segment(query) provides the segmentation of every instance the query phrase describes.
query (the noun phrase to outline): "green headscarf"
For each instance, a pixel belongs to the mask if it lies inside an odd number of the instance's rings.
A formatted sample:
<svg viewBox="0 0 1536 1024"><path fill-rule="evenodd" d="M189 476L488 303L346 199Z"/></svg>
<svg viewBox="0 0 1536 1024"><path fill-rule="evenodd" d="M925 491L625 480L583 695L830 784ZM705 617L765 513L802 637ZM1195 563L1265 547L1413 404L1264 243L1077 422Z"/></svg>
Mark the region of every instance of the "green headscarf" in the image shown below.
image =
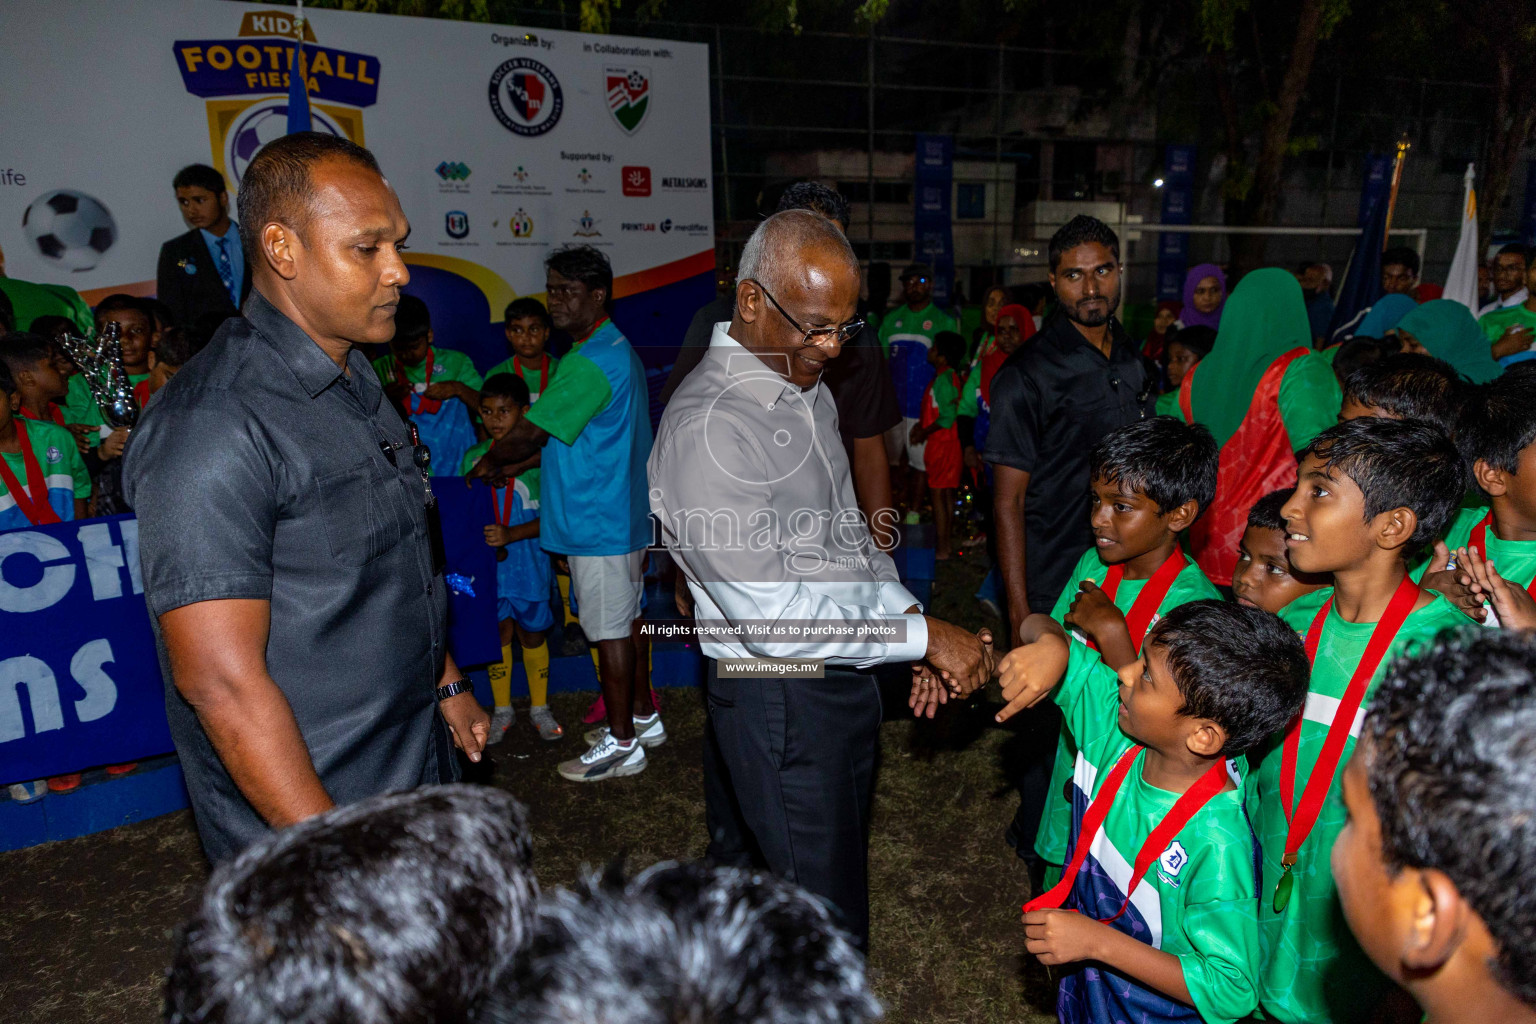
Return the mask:
<svg viewBox="0 0 1536 1024"><path fill-rule="evenodd" d="M1500 375L1502 369L1491 355L1489 341L1466 306L1452 300L1436 299L1418 306L1398 322L1395 329L1411 334L1434 356L1446 362L1475 383L1484 383Z"/></svg>
<svg viewBox="0 0 1536 1024"><path fill-rule="evenodd" d="M1191 410L1195 420L1208 426L1219 445L1224 445L1243 423L1263 374L1278 357L1298 347L1311 349L1312 335L1302 291L1293 273L1279 268L1263 268L1247 274L1232 291L1225 305L1213 351L1198 364L1191 388Z"/></svg>

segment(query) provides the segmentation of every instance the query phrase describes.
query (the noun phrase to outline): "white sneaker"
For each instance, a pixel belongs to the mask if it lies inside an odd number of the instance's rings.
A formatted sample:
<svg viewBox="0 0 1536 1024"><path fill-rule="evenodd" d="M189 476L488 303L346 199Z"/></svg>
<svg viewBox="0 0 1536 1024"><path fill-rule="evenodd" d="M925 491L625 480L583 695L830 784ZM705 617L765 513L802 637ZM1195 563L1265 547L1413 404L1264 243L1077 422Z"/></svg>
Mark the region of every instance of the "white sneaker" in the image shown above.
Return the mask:
<svg viewBox="0 0 1536 1024"><path fill-rule="evenodd" d="M668 736L658 712L648 717L632 717L636 736L642 746L649 748L657 747L665 743ZM584 734L584 740L590 744L597 743L610 732L610 726L604 725L593 729Z"/></svg>
<svg viewBox="0 0 1536 1024"><path fill-rule="evenodd" d="M641 743L632 740L627 745L619 743L610 735L605 735L580 757L561 763L558 770L561 776L568 780L580 782L591 782L638 774L646 768L645 748Z"/></svg>
<svg viewBox="0 0 1536 1024"><path fill-rule="evenodd" d="M487 745L494 745L501 742L509 729L515 722L515 709L510 706L494 709L490 724Z"/></svg>

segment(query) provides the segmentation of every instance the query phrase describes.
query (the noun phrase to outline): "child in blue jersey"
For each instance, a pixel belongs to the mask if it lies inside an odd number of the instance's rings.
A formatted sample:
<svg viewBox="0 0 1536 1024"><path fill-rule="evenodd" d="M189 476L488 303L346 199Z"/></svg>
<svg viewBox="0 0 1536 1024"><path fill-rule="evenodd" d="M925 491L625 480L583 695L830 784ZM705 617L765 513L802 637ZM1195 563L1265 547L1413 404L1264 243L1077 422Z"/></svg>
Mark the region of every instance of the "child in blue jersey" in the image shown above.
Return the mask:
<svg viewBox="0 0 1536 1024"><path fill-rule="evenodd" d="M1000 721L1052 692L1077 740L1068 867L1060 883L1024 906L1026 949L1047 965L1067 965L1058 996L1058 1015L1067 1024L1113 1021L1236 1021L1258 1006L1259 926L1254 912L1259 882L1259 844L1245 813L1241 781L1247 770L1245 751L1296 717L1306 699L1308 671L1305 649L1295 632L1267 611L1204 599L1173 608L1149 631L1140 658L1116 673L1083 645L1069 642L1061 625L1048 615L1032 614L1020 628L1025 644L1009 653L999 667L1006 706Z"/></svg>
<svg viewBox="0 0 1536 1024"><path fill-rule="evenodd" d="M1076 646L1091 645L1110 668L1117 670L1137 660L1144 634L1160 615L1183 603L1221 596L1199 567L1181 552L1179 539L1214 498L1219 451L1208 429L1169 417L1155 417L1122 427L1105 436L1090 454L1091 481L1089 507L1095 547L1084 553L1050 614L1058 624L1071 629ZM1061 728L1056 758L1034 847L1048 878L1064 863L1073 807L1068 792L1077 750L1069 727Z"/></svg>
<svg viewBox="0 0 1536 1024"><path fill-rule="evenodd" d="M535 467L518 474L514 481L492 490L495 521L484 529L486 544L498 548L497 595L502 661L489 669L494 704L489 743L499 742L515 718L510 698L514 637L521 647L531 700L531 718L542 739L556 741L564 734L547 703L550 656L545 633L554 624L550 605L551 561L539 545L539 469ZM461 474L467 474L493 443L506 435L530 407L529 387L521 377L502 372L486 379L480 392L479 412L490 438L470 449L462 459Z"/></svg>
<svg viewBox="0 0 1536 1024"><path fill-rule="evenodd" d="M46 525L85 517L91 490L90 477L69 430L52 422L31 420L20 417L21 395L5 360L0 360L0 531Z"/></svg>
<svg viewBox="0 0 1536 1024"><path fill-rule="evenodd" d="M421 441L431 449L433 475L451 475L458 472L466 453L477 441L473 416L479 405L480 376L469 357L462 352L434 347L429 309L421 299L402 294L395 316L396 333L390 343L391 354L372 362L387 396L418 429Z"/></svg>

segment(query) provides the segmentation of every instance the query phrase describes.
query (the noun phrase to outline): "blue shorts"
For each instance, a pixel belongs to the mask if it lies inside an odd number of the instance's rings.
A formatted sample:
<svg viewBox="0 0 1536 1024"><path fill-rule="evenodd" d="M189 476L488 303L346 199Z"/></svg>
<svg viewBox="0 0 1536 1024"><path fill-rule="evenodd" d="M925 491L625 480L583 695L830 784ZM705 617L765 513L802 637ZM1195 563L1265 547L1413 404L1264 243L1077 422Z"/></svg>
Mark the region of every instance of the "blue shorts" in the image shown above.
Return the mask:
<svg viewBox="0 0 1536 1024"><path fill-rule="evenodd" d="M511 620L524 630L531 632L546 631L554 625L554 619L548 599L536 601L502 597L497 598L497 612L498 620Z"/></svg>

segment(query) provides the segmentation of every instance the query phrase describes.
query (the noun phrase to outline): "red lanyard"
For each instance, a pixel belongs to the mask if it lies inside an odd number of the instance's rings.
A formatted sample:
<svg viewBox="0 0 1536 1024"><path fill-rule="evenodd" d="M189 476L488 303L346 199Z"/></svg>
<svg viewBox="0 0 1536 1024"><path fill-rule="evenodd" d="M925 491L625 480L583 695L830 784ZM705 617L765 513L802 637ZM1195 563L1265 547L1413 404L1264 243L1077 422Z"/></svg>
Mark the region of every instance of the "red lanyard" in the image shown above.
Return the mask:
<svg viewBox="0 0 1536 1024"><path fill-rule="evenodd" d="M533 397L536 397L546 389L548 384L550 359L546 352L541 358L541 362L538 367L540 373L539 388ZM513 359L515 372L521 377L523 376L523 365L519 357L514 355Z"/></svg>
<svg viewBox="0 0 1536 1024"><path fill-rule="evenodd" d="M1299 806L1295 802L1294 789L1304 711L1293 720L1284 739L1280 784L1282 807L1289 823L1282 860L1282 875L1274 892L1274 909L1279 914L1289 901L1293 883L1292 872L1299 850L1312 830L1334 778L1350 731L1376 670L1422 593L1417 583L1405 575L1376 626L1331 721L1323 746L1303 790ZM1315 617L1306 636L1306 650L1310 664L1315 662L1323 628L1334 602L1331 596Z"/></svg>
<svg viewBox="0 0 1536 1024"><path fill-rule="evenodd" d="M0 479L14 498L17 505L30 523L37 526L55 524L61 521L49 502L46 482L35 452L29 442L25 422L18 417L14 421L20 444L27 484L24 490L4 457L0 455Z"/></svg>
<svg viewBox="0 0 1536 1024"><path fill-rule="evenodd" d="M1187 565L1187 561L1177 547L1149 579L1138 595L1126 617L1126 623L1135 649L1139 654L1146 633L1153 619L1177 578ZM1109 567L1102 590L1113 603L1123 575L1123 568L1120 563Z"/></svg>
<svg viewBox="0 0 1536 1024"><path fill-rule="evenodd" d="M396 381L407 388L409 393L406 401L407 409L410 413L431 414L438 412L442 404L440 400L429 399L423 394L414 394L403 365L397 357L394 362L394 373ZM429 346L426 354L425 365L424 386L430 386L434 369L435 356L433 349Z"/></svg>
<svg viewBox="0 0 1536 1024"><path fill-rule="evenodd" d="M1473 529L1469 538L1469 546L1485 559L1487 558L1486 547L1486 535L1492 520L1491 510ZM1527 592L1536 599L1536 577L1526 588Z"/></svg>
<svg viewBox="0 0 1536 1024"><path fill-rule="evenodd" d="M56 403L48 402L46 407L47 417L33 415L23 406L20 410L20 416L27 419L42 422L50 421L60 426L66 426L62 411Z"/></svg>
<svg viewBox="0 0 1536 1024"><path fill-rule="evenodd" d="M512 512L513 486L511 482L500 489L502 493L499 503L493 491L493 513L498 525L511 526L510 520Z"/></svg>
<svg viewBox="0 0 1536 1024"><path fill-rule="evenodd" d="M604 325L610 321L608 315L602 315L598 319L586 333L583 337L573 342L573 350L583 344L588 340Z"/></svg>
<svg viewBox="0 0 1536 1024"><path fill-rule="evenodd" d="M1183 794L1143 843L1136 857L1125 900L1117 913L1103 921L1108 924L1123 915L1136 888L1153 862L1157 860L1198 811L1223 789L1228 779L1225 760L1218 760ZM1144 746L1136 745L1128 749L1119 759L1085 813L1073 856L1056 885L1024 905L1023 911L1060 908L1071 890L1093 842L1108 815L1116 795Z"/></svg>

